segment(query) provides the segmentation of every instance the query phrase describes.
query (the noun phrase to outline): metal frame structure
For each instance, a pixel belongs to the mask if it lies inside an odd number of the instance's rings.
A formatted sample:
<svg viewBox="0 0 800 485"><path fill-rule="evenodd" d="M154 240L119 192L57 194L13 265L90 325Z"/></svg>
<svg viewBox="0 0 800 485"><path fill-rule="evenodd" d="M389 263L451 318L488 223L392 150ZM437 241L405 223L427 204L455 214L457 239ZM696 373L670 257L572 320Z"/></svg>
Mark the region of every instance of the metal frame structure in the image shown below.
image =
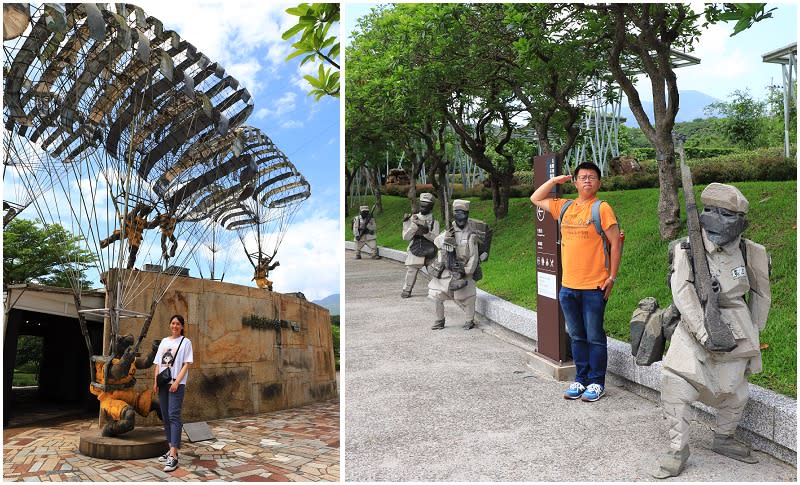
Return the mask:
<svg viewBox="0 0 800 485"><path fill-rule="evenodd" d="M584 105L589 107L588 116L584 116L581 121L582 132L590 134L581 142L572 147L565 158L564 164L567 169L573 168L586 159L587 148L591 150L592 156L592 161L600 167L602 174L606 174L608 160L619 155L619 149L618 138L621 119L622 91L621 87L616 87L618 95L614 101L610 102L600 95L590 99L584 99ZM675 50L671 50L671 64L674 69L700 64L701 60L689 54ZM602 88L601 84L595 87Z"/></svg>
<svg viewBox="0 0 800 485"><path fill-rule="evenodd" d="M795 95L795 84L797 77L797 43L795 42L779 49L766 53L762 55L762 62L767 63L780 64L782 68L783 91L784 111L784 156L788 158L790 154L789 123L790 99L794 99Z"/></svg>
<svg viewBox="0 0 800 485"><path fill-rule="evenodd" d="M4 21L15 28L4 30L3 133L5 181L13 177L29 191L24 201L4 200L4 225L32 202L44 224L71 224L88 250L98 256L100 275L117 271L109 288L115 294L109 308L84 309L81 303L81 286L73 282L75 304L83 328L85 315L108 317L112 331L112 354L120 318L146 318L136 350L147 332L154 308L177 276L177 271L159 288L154 288L150 313L133 312L125 307L141 291L132 268L146 229L160 229L162 237L181 238L183 257L188 259L194 248L186 240L200 240L199 233L213 223L234 231L246 228L259 232L310 196L310 185L287 158L261 131L243 124L255 107L248 91L222 67L140 8L129 4L12 4L4 10ZM52 207L41 194L51 190L64 208ZM175 252L175 248L161 252L165 267ZM259 236L258 254L278 251L262 246ZM157 215L155 222L146 222L150 212ZM131 250L126 269L123 254ZM112 234L101 241L101 234Z"/></svg>

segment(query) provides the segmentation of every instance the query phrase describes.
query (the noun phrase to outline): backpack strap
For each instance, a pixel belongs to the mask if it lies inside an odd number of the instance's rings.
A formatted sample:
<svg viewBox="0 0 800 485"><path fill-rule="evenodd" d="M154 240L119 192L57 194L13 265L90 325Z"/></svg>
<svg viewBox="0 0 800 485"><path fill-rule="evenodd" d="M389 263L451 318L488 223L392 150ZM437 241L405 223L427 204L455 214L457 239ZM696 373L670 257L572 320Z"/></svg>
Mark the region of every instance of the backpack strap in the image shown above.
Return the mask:
<svg viewBox="0 0 800 485"><path fill-rule="evenodd" d="M596 231L602 240L605 260L604 263L606 269L610 269L610 245L607 237L602 227L600 213L600 204L605 201L598 199L593 203L591 209L592 219Z"/></svg>
<svg viewBox="0 0 800 485"><path fill-rule="evenodd" d="M574 201L573 199L567 199L564 205L562 206L559 217L557 221L557 245L561 246L561 229L560 231L562 220L567 209Z"/></svg>
<svg viewBox="0 0 800 485"><path fill-rule="evenodd" d="M608 239L602 227L600 213L600 204L605 201L599 199L594 202L593 203L591 208L592 220L596 231L602 240L602 245L604 252L604 265L606 269L610 269L610 247ZM561 245L561 223L567 209L573 202L573 199L568 199L562 207L560 213L557 223L557 244Z"/></svg>

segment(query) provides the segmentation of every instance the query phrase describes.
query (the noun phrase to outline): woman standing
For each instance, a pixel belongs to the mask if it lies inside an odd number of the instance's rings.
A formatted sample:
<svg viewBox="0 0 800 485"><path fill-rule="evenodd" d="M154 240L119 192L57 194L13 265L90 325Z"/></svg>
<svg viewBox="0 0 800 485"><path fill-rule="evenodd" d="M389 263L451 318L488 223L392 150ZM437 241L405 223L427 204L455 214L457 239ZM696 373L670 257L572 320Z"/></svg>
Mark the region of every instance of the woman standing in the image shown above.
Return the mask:
<svg viewBox="0 0 800 485"><path fill-rule="evenodd" d="M154 380L154 391L158 392L163 422L170 449L158 459L165 463L164 472L174 471L178 465L178 455L177 451L180 447L182 427L181 414L189 368L193 362L193 353L191 341L184 336L185 321L182 315L176 314L170 318L169 326L171 333L170 337L162 339L154 360L157 365L155 369ZM167 383L159 386L157 382L157 375L166 368L170 369L172 380Z"/></svg>

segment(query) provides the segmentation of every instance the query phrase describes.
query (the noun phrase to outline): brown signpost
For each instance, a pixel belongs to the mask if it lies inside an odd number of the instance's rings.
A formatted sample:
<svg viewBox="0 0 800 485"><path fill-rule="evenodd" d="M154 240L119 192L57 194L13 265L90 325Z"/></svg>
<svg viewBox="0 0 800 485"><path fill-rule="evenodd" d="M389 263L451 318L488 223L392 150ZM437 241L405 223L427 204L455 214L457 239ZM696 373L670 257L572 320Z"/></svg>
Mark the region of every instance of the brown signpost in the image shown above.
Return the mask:
<svg viewBox="0 0 800 485"><path fill-rule="evenodd" d="M557 243L557 221L542 209L534 206L536 219L536 266L537 288L537 323L538 353L560 364L571 360L570 343L565 329L564 320L558 301L558 292L561 286L561 278L560 249ZM553 153L534 157L534 183L537 188L554 176L560 175L561 157ZM548 198L561 197L561 185L555 185L554 189L548 194Z"/></svg>

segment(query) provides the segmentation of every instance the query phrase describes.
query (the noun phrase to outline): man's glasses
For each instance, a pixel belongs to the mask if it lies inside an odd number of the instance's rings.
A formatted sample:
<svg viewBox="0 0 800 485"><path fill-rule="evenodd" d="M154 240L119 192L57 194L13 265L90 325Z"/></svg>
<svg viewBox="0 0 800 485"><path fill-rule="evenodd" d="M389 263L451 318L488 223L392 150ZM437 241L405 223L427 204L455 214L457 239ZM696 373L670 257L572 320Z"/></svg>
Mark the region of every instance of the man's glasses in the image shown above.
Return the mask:
<svg viewBox="0 0 800 485"><path fill-rule="evenodd" d="M580 181L594 181L598 180L598 177L593 175L583 175L579 176L574 177Z"/></svg>

